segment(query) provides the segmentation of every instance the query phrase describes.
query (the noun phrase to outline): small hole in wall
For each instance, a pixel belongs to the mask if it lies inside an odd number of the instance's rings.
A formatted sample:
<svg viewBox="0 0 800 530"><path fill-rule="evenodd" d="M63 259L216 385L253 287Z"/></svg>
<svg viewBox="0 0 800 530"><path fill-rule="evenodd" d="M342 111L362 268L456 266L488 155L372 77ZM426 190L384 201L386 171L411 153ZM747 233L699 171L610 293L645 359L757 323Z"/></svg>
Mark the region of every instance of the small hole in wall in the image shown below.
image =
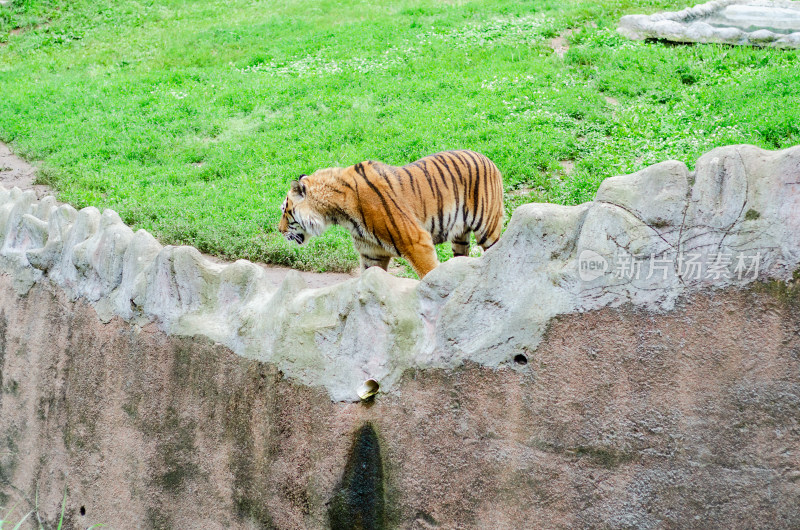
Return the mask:
<svg viewBox="0 0 800 530"><path fill-rule="evenodd" d="M86 511L85 506L81 506L79 511L81 516L85 516L86 515Z"/></svg>
<svg viewBox="0 0 800 530"><path fill-rule="evenodd" d="M357 392L360 398L364 401L369 400L374 397L377 393L379 389L379 384L376 380L372 379L368 379L358 388Z"/></svg>
<svg viewBox="0 0 800 530"><path fill-rule="evenodd" d="M516 354L514 358L514 362L519 365L522 366L527 365L528 361L527 357L523 354Z"/></svg>

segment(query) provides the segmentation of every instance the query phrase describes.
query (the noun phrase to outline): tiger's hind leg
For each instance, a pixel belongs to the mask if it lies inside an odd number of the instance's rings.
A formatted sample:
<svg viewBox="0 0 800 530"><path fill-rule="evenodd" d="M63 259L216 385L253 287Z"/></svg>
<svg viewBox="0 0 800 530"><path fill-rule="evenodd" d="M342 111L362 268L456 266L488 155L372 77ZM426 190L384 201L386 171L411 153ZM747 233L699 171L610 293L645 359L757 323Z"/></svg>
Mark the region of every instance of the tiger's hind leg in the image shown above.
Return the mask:
<svg viewBox="0 0 800 530"><path fill-rule="evenodd" d="M452 249L454 256L469 256L470 235L469 231L457 237L451 242Z"/></svg>

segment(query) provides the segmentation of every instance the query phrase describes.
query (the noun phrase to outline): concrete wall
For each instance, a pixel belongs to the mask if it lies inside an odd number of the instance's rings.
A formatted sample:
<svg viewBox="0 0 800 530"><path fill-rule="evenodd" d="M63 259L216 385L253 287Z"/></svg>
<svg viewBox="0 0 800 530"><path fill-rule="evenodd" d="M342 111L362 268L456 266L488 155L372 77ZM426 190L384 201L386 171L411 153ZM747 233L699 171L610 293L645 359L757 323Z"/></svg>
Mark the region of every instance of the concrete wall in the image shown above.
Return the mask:
<svg viewBox="0 0 800 530"><path fill-rule="evenodd" d="M54 522L67 487L67 518L76 528L103 521L114 528L326 528L333 521L358 518L385 523L363 528L797 528L800 519L800 289L777 282L742 291L729 290L695 295L667 314L654 314L628 306L556 318L525 367L492 369L469 363L455 369L408 370L393 392L367 404L332 403L326 392L287 380L274 366L245 359L203 338L169 337L153 325L135 326L116 318L104 324L85 301L70 302L57 287L35 286L24 298L17 295L6 276L0 278L0 355L3 389L0 397L0 504L28 507L37 491L43 519ZM368 422L373 426L376 441L360 432Z"/></svg>

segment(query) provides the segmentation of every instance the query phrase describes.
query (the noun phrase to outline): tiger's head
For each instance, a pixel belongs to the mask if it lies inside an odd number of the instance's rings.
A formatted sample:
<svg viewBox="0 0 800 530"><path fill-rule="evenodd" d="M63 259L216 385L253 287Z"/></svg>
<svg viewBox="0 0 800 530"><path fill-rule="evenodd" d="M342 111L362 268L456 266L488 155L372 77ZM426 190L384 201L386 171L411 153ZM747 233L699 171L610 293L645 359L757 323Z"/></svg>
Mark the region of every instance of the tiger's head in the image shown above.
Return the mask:
<svg viewBox="0 0 800 530"><path fill-rule="evenodd" d="M282 213L278 228L287 240L301 245L307 242L309 236L316 236L321 234L327 226L324 220L314 207L314 201L309 199L309 185L311 181L307 175L301 175L299 180L292 181L290 189L281 207Z"/></svg>

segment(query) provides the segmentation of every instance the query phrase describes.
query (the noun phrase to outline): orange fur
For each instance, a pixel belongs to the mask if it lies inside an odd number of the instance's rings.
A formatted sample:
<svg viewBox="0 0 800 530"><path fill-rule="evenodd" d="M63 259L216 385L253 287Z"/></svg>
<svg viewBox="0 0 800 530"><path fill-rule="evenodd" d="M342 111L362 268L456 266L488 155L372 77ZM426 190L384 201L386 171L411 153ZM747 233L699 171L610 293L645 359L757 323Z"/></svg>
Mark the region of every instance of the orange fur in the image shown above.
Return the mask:
<svg viewBox="0 0 800 530"><path fill-rule="evenodd" d="M470 233L474 232L479 245L487 250L500 238L503 216L503 188L501 173L487 157L472 151L463 150L437 153L401 167L370 161L363 162L347 168L326 168L293 182L284 204L279 229L287 238L302 244L309 235L319 235L330 225L337 224L349 229L360 257L363 269L376 265L386 269L392 256L401 256L408 260L421 279L438 264L434 245L446 241L452 241L455 256L468 254Z"/></svg>

